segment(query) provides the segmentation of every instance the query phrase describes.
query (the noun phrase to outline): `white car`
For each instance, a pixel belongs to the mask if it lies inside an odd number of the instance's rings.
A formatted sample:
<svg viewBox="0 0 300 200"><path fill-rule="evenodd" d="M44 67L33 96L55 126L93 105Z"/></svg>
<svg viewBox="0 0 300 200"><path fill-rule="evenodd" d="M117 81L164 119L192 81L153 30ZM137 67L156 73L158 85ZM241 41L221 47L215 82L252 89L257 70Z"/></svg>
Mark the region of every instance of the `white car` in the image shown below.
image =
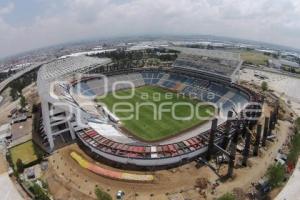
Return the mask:
<svg viewBox="0 0 300 200"><path fill-rule="evenodd" d="M118 200L122 200L125 195L125 193L123 191L119 190L116 195L116 199Z"/></svg>

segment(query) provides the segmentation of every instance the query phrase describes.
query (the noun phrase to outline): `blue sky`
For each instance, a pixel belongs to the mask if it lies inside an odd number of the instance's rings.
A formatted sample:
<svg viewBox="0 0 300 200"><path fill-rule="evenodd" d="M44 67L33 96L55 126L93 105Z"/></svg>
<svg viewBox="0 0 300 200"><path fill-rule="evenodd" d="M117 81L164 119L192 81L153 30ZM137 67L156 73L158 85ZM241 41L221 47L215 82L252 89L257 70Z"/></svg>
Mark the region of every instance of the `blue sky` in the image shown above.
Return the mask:
<svg viewBox="0 0 300 200"><path fill-rule="evenodd" d="M13 2L14 7L12 12L9 13L3 17L7 22L13 25L28 25L34 21L35 16L40 15L42 14L44 9L45 9L43 5L40 1L32 0L18 0L14 1L4 0L1 4L2 7L9 5L10 2Z"/></svg>
<svg viewBox="0 0 300 200"><path fill-rule="evenodd" d="M260 0L256 1L250 0L148 0L0 0L0 57L50 45L83 39L119 36L123 35L156 34L208 34L242 38L268 42L300 48L300 0Z"/></svg>
<svg viewBox="0 0 300 200"><path fill-rule="evenodd" d="M47 11L51 8L48 6L52 6L55 4L53 3L48 3L52 0L48 1L40 0L1 0L0 7L3 7L2 8L6 6L13 5L13 8L11 12L3 16L4 19L9 23L13 25L31 25L34 21L36 17L45 15ZM55 1L58 2L60 1Z"/></svg>

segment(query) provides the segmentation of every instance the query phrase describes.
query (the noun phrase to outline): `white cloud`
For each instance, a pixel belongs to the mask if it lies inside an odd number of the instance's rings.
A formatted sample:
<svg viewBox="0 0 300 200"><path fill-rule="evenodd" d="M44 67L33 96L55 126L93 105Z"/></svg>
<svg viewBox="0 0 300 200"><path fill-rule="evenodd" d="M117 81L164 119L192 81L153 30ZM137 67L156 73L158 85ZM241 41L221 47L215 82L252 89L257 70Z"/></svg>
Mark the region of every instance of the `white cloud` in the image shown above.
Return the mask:
<svg viewBox="0 0 300 200"><path fill-rule="evenodd" d="M300 3L296 0L263 0L259 1L247 0L160 0L129 0L125 1L101 0L63 0L55 7L62 6L65 8L62 12L55 12L55 10L48 10L46 15L36 16L35 21L29 25L19 26L15 26L8 24L0 15L0 40L2 45L0 47L0 55L6 55L30 49L63 42L92 37L106 37L124 35L151 34L151 33L178 34L198 33L201 34L212 34L243 38L263 41L292 46L300 48L300 11ZM0 12L8 13L9 10L13 10L13 6L6 6L6 9L0 7Z"/></svg>
<svg viewBox="0 0 300 200"><path fill-rule="evenodd" d="M14 9L15 6L14 3L11 2L6 5L2 7L0 7L0 16L3 15L5 15L11 13Z"/></svg>

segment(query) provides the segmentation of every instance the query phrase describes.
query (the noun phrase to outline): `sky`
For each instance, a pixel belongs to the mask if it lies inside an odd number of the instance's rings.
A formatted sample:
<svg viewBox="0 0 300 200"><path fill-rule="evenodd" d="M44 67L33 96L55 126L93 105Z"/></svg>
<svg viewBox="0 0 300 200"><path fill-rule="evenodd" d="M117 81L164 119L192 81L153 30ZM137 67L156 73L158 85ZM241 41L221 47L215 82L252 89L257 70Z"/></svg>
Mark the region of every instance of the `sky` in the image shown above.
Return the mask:
<svg viewBox="0 0 300 200"><path fill-rule="evenodd" d="M235 38L241 38L278 44L300 48L300 0L295 0L0 0L0 57L3 57L30 50L51 45L86 39L121 36L161 34L168 35L192 34L225 36Z"/></svg>

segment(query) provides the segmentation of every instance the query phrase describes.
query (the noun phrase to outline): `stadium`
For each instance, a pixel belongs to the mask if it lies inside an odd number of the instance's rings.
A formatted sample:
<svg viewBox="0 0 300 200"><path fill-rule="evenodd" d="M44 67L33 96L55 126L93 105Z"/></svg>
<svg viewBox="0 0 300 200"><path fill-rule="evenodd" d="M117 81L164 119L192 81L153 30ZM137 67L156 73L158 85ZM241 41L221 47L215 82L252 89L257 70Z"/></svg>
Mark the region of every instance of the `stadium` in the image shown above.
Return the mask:
<svg viewBox="0 0 300 200"><path fill-rule="evenodd" d="M178 166L191 161L202 155L210 156L218 151L215 146L226 151L240 125L237 119L249 106L249 102L262 102L261 97L252 91L238 84L240 67L242 63L238 54L216 51L174 47L180 54L171 67L127 67L117 68L112 65L110 59L85 56L70 57L59 59L44 65L39 70L37 83L42 105L42 115L40 135L46 148L50 152L67 143L77 142L86 153L96 160L100 160L115 166L126 168L131 167L142 169L149 168ZM242 116L255 116L259 113L245 112ZM163 112L156 112L155 108L161 108L160 105L164 105ZM121 112L114 112L115 104L118 104ZM188 106L174 106L178 101ZM173 113L180 119L175 119L169 113ZM193 109L197 108L191 117L189 115ZM135 115L137 106L139 110L139 115ZM136 106L131 108L128 104ZM199 120L197 116L203 116Z"/></svg>

